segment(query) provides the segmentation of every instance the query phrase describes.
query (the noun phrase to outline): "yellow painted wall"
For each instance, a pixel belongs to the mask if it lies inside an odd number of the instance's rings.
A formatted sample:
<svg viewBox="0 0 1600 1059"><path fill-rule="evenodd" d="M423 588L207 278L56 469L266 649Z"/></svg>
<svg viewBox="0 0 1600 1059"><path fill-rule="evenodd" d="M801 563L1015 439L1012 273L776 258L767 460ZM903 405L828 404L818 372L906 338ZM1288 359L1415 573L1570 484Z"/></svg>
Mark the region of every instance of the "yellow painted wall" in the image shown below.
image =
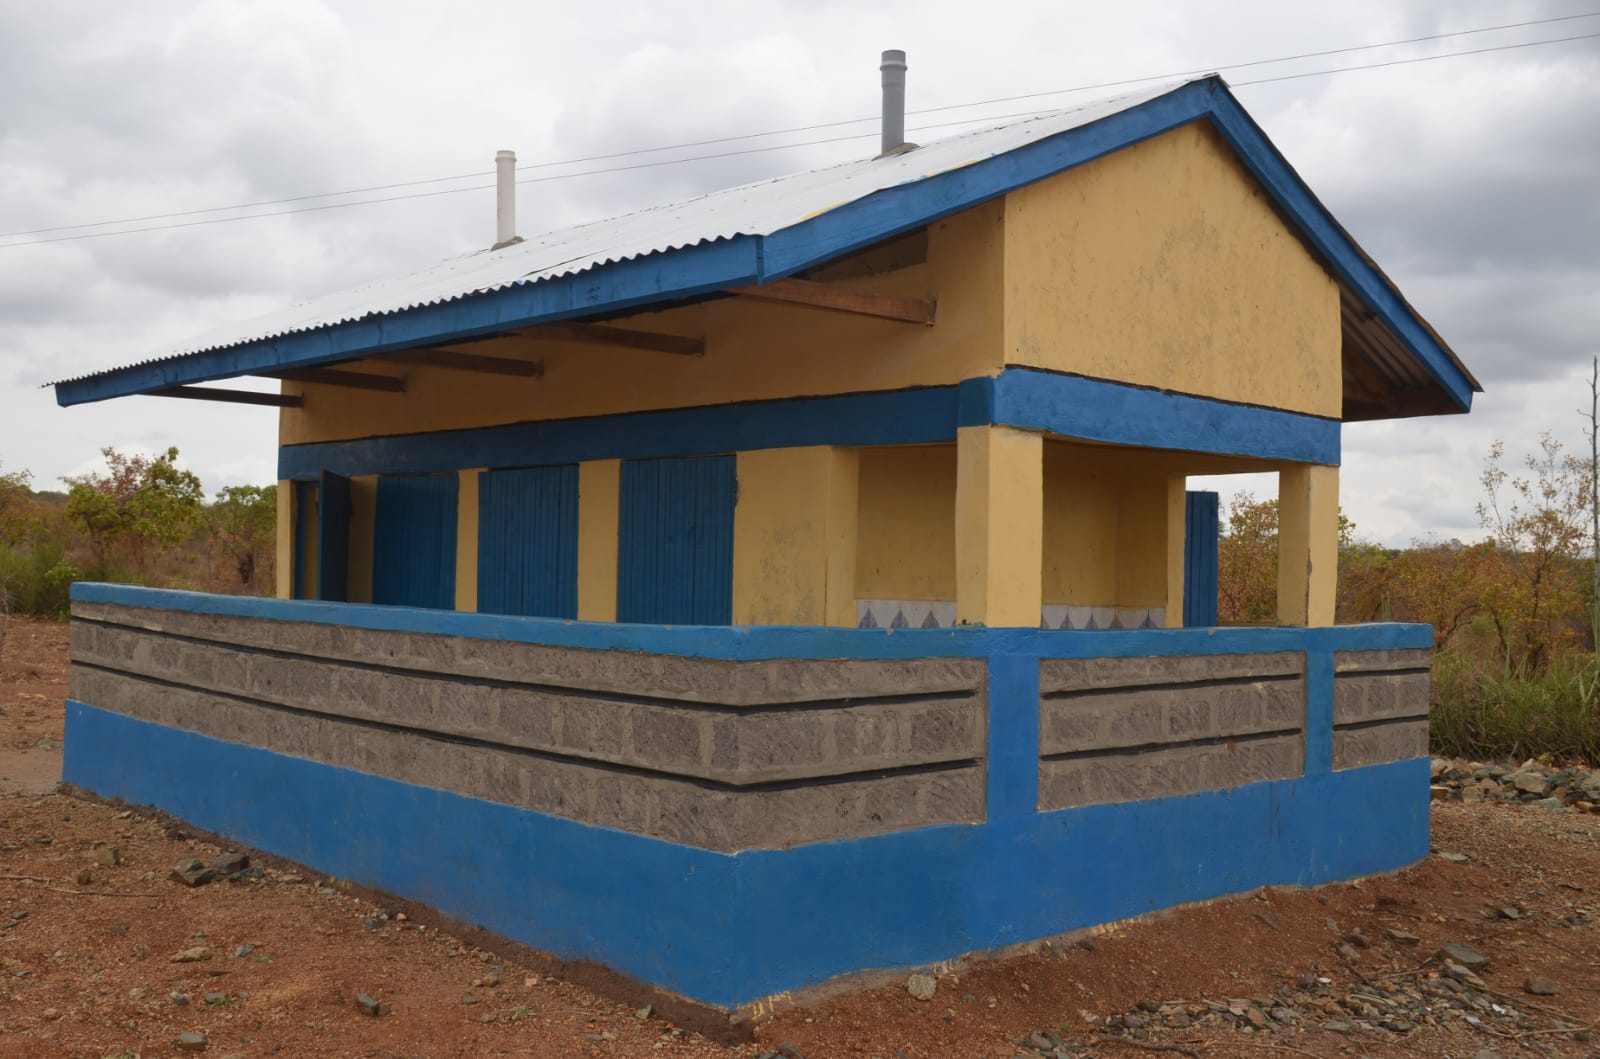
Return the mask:
<svg viewBox="0 0 1600 1059"><path fill-rule="evenodd" d="M621 326L705 337L707 354L694 357L513 338L472 344L470 352L543 361L544 377L529 379L368 362L361 367L408 376L411 389L402 395L303 383L285 383L285 392L304 394L304 407L283 409L280 419L281 444L471 427L532 420L951 383L997 371L1001 365L1003 204L998 200L935 223L929 233L928 262L879 275L839 281L864 290L938 300L937 325L931 327L731 298L631 317Z"/></svg>
<svg viewBox="0 0 1600 1059"><path fill-rule="evenodd" d="M377 475L364 475L350 477L350 503L348 597L351 602L370 602L372 598L373 564L375 528Z"/></svg>
<svg viewBox="0 0 1600 1059"><path fill-rule="evenodd" d="M955 444L922 446L866 448L859 451L855 586L856 599L951 601L956 599L956 560L955 527L957 465Z"/></svg>
<svg viewBox="0 0 1600 1059"><path fill-rule="evenodd" d="M1043 457L1043 509L1042 602L1049 604L1115 606L1118 538L1117 467L1111 449L1046 441Z"/></svg>
<svg viewBox="0 0 1600 1059"><path fill-rule="evenodd" d="M830 563L849 562L855 534L855 499L848 487L856 483L855 454L824 446L744 452L737 456L739 496L735 510L732 619L735 624L827 624L848 613L848 625L855 625L853 595L847 608L829 597L830 585L849 591L854 571L830 571ZM850 537L850 550L842 548L845 536Z"/></svg>
<svg viewBox="0 0 1600 1059"><path fill-rule="evenodd" d="M620 480L621 460L586 461L579 466L578 618L589 621L616 621L617 605Z"/></svg>
<svg viewBox="0 0 1600 1059"><path fill-rule="evenodd" d="M1196 122L1007 195L1004 244L1006 293L1005 356L1010 362L1333 417L1341 415L1340 321L1337 286L1274 212L1268 199L1209 126Z"/></svg>
<svg viewBox="0 0 1600 1059"><path fill-rule="evenodd" d="M984 624L993 627L1037 627L1041 617L1042 506L1043 502L1043 435L1001 426L962 427L957 435L958 465L956 507L957 623Z"/></svg>
<svg viewBox="0 0 1600 1059"><path fill-rule="evenodd" d="M1165 607L1168 625L1181 625L1184 551L1185 479L1191 475L1262 472L1279 466L1265 461L1048 440L1044 448L1044 509L1042 594L1044 603L1129 608Z"/></svg>

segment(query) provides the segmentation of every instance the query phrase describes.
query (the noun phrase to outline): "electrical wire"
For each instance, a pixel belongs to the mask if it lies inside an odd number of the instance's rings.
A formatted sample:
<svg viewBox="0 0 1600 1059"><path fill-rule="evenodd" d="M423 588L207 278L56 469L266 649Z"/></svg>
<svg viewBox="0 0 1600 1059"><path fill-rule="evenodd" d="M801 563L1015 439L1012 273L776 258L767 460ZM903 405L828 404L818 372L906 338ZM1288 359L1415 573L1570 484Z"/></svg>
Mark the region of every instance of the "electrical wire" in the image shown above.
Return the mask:
<svg viewBox="0 0 1600 1059"><path fill-rule="evenodd" d="M218 217L84 234L80 229L187 217L453 181L491 175L485 172L371 186L364 188L109 221L0 233L0 239L15 238L19 241L0 244L0 249L128 235L419 199L492 189L493 183L318 205L239 216ZM869 132L527 178L516 181L520 185L579 178L831 144L875 137L877 132ZM1578 41L1600 37L1598 32L1319 70L1303 71L1233 83L1235 88ZM816 124L786 129L518 167L520 172L662 152L856 124L875 117ZM1553 22L1600 16L1599 11L1581 14L1324 51L1244 63L1223 69L1239 69ZM911 111L907 115L922 115L1070 93L1125 86L1167 78L1196 75L1216 68L1198 69ZM907 131L923 131L1034 116L1048 111L1034 110L925 124ZM80 234L30 240L19 237L77 230Z"/></svg>

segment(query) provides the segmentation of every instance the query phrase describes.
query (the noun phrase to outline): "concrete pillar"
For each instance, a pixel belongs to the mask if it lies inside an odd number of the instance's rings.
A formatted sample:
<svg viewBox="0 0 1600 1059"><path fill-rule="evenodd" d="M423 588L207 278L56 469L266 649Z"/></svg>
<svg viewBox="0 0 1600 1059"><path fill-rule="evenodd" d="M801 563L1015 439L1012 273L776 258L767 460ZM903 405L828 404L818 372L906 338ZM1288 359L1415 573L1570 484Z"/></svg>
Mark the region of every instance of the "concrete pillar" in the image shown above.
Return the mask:
<svg viewBox="0 0 1600 1059"><path fill-rule="evenodd" d="M578 616L581 621L616 621L618 562L620 484L620 459L582 462L579 467Z"/></svg>
<svg viewBox="0 0 1600 1059"><path fill-rule="evenodd" d="M1166 501L1166 540L1165 557L1166 579L1165 628L1182 628L1184 620L1183 609L1185 592L1187 495L1186 491L1187 481L1186 476L1178 475L1167 478Z"/></svg>
<svg viewBox="0 0 1600 1059"><path fill-rule="evenodd" d="M1338 493L1338 467L1306 464L1284 465L1279 472L1279 505L1278 620L1280 625L1307 626L1330 626L1334 623L1337 580L1339 500Z"/></svg>
<svg viewBox="0 0 1600 1059"><path fill-rule="evenodd" d="M1043 539L1043 435L1001 426L962 427L958 433L956 508L957 623L1037 628L1041 619Z"/></svg>
<svg viewBox="0 0 1600 1059"><path fill-rule="evenodd" d="M295 559L294 550L295 539L294 482L286 480L278 480L275 493L276 509L276 527L275 596L280 599L293 599Z"/></svg>
<svg viewBox="0 0 1600 1059"><path fill-rule="evenodd" d="M478 604L479 475L480 469L459 470L455 582L455 607L457 611L476 612Z"/></svg>

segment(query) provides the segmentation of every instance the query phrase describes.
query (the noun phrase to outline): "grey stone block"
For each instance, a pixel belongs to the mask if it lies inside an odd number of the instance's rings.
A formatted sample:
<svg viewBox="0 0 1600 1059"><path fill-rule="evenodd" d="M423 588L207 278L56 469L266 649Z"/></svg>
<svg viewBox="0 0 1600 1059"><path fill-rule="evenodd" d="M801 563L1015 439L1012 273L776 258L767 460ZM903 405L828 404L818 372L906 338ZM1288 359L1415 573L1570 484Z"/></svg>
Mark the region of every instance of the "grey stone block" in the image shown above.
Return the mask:
<svg viewBox="0 0 1600 1059"><path fill-rule="evenodd" d="M1041 700L1041 753L1046 755L1233 737L1303 728L1305 715L1304 679L1281 677L1222 684L1207 683L1186 687L1128 687Z"/></svg>
<svg viewBox="0 0 1600 1059"><path fill-rule="evenodd" d="M1423 757L1428 754L1428 725L1425 719L1401 719L1394 722L1356 729L1335 729L1333 735L1333 769L1340 770Z"/></svg>
<svg viewBox="0 0 1600 1059"><path fill-rule="evenodd" d="M1041 761L1039 807L1043 811L1086 805L1145 800L1235 787L1257 782L1295 777L1302 773L1304 748L1301 736L1296 734L1242 742L1152 749L1138 753Z"/></svg>
<svg viewBox="0 0 1600 1059"><path fill-rule="evenodd" d="M1303 671L1303 654L1299 652L1274 652L1255 654L1188 656L1146 656L1127 658L1046 659L1041 662L1040 684L1043 695L1108 688L1146 686L1154 684L1184 684L1212 680L1237 680L1266 677L1300 675Z"/></svg>
<svg viewBox="0 0 1600 1059"><path fill-rule="evenodd" d="M1431 693L1431 679L1428 671L1358 671L1335 676L1333 721L1336 725L1403 717L1426 717L1430 709Z"/></svg>
<svg viewBox="0 0 1600 1059"><path fill-rule="evenodd" d="M1335 671L1337 675L1359 672L1376 672L1409 669L1428 670L1431 666L1433 651L1424 647L1423 649L1411 649L1335 652Z"/></svg>
<svg viewBox="0 0 1600 1059"><path fill-rule="evenodd" d="M631 759L636 762L647 763L661 770L703 772L710 754L710 718L683 710L674 710L634 705L628 712L628 721L631 732Z"/></svg>

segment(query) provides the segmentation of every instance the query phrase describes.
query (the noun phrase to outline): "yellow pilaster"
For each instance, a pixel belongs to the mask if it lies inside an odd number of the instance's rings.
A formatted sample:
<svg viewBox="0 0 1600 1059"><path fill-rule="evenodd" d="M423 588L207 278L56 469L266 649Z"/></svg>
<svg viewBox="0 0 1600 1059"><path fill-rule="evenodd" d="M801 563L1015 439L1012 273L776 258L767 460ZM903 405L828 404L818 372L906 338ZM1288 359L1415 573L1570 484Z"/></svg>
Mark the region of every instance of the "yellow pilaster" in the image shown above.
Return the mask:
<svg viewBox="0 0 1600 1059"><path fill-rule="evenodd" d="M478 601L479 469L459 470L455 584L455 610L460 611L476 612Z"/></svg>
<svg viewBox="0 0 1600 1059"><path fill-rule="evenodd" d="M275 594L280 599L293 598L294 558L294 491L294 482L286 480L278 480L276 490L276 539Z"/></svg>
<svg viewBox="0 0 1600 1059"><path fill-rule="evenodd" d="M1003 426L979 426L959 429L956 501L956 598L958 622L996 627L1038 627L1041 616L1043 501L1043 436Z"/></svg>
<svg viewBox="0 0 1600 1059"><path fill-rule="evenodd" d="M377 474L350 477L350 511L348 569L348 594L350 602L369 603L372 597L373 555L375 533Z"/></svg>
<svg viewBox="0 0 1600 1059"><path fill-rule="evenodd" d="M1165 626L1169 628L1181 627L1184 619L1183 610L1185 587L1186 531L1186 476L1168 477L1166 504L1166 585Z"/></svg>
<svg viewBox="0 0 1600 1059"><path fill-rule="evenodd" d="M1338 551L1338 467L1292 463L1279 470L1279 555L1278 620L1281 625L1310 626L1329 626L1334 623Z"/></svg>
<svg viewBox="0 0 1600 1059"><path fill-rule="evenodd" d="M581 621L616 621L620 484L620 459L582 462L579 468L578 617Z"/></svg>

